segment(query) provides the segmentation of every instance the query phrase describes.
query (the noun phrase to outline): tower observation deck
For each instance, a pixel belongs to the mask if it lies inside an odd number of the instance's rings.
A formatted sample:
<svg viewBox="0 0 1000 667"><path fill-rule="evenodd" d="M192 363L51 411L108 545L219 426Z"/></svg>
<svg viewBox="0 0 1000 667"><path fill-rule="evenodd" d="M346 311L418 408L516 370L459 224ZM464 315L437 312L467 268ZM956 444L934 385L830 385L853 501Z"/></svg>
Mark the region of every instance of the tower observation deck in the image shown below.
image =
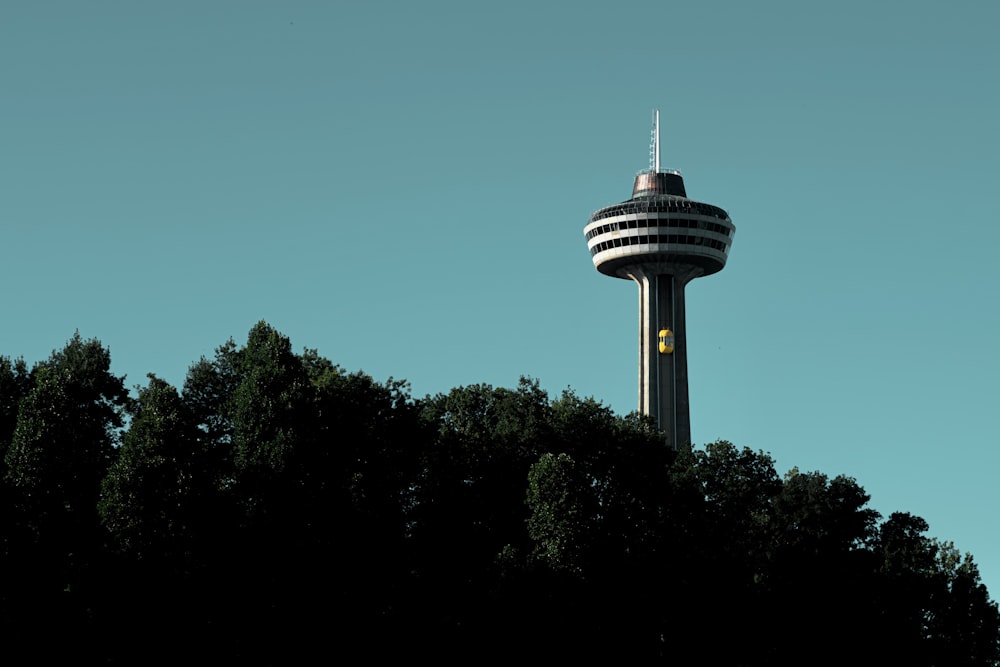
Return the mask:
<svg viewBox="0 0 1000 667"><path fill-rule="evenodd" d="M695 278L716 273L724 268L736 228L722 208L688 199L680 170L661 170L659 164L659 124L657 110L654 114L650 169L640 172L635 179L632 196L629 200L600 209L592 215L584 231L595 268L605 275L635 281L639 287L639 411L653 417L659 428L665 433L668 446L676 448L689 445L691 441L684 292L686 284Z"/></svg>

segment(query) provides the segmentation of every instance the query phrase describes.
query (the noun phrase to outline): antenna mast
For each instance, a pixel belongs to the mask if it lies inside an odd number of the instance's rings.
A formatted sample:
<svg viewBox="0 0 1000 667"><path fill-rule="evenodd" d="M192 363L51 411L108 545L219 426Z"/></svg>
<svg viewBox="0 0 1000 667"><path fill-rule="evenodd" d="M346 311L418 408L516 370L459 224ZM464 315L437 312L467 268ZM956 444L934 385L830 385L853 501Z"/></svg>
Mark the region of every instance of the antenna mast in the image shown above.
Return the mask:
<svg viewBox="0 0 1000 667"><path fill-rule="evenodd" d="M658 109L654 109L653 114L653 127L651 132L650 149L649 155L650 161L650 165L649 169L650 173L660 173L660 167L659 134L659 113Z"/></svg>
<svg viewBox="0 0 1000 667"><path fill-rule="evenodd" d="M660 173L660 160L659 137L659 109L654 110L653 127L654 161L654 169L656 173Z"/></svg>

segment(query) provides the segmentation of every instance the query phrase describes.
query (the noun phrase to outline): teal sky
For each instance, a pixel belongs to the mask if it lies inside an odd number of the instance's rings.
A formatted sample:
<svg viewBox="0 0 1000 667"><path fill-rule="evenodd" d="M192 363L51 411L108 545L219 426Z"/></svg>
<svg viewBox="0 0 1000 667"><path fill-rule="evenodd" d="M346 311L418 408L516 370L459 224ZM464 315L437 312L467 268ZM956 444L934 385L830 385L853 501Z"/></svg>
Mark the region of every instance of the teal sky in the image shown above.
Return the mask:
<svg viewBox="0 0 1000 667"><path fill-rule="evenodd" d="M651 108L661 108L662 166L682 169L690 197L726 208L738 228L726 270L691 284L687 294L693 437L698 444L722 438L773 454L781 473L792 467L855 476L880 512L908 511L928 519L932 534L974 554L994 597L1000 597L998 374L1000 224L995 203L1000 171L999 3L985 1L590 3L503 2L20 2L0 4L0 353L37 362L77 331L110 346L115 371L136 386L151 371L179 386L190 364L231 337L239 343L261 318L348 369L409 379L417 396L479 381L509 387L524 373L555 394L568 386L626 413L636 406L637 288L594 271L582 231L593 210L629 198L635 172L647 166Z"/></svg>

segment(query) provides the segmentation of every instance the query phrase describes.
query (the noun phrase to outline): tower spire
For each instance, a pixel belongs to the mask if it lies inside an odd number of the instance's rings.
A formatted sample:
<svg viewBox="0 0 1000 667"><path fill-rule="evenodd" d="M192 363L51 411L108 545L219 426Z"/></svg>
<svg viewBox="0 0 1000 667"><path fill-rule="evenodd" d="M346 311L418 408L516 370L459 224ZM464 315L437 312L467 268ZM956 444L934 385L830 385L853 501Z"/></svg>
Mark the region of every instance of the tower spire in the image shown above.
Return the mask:
<svg viewBox="0 0 1000 667"><path fill-rule="evenodd" d="M654 151L654 173L660 173L660 160L659 137L659 109L654 109L653 119Z"/></svg>

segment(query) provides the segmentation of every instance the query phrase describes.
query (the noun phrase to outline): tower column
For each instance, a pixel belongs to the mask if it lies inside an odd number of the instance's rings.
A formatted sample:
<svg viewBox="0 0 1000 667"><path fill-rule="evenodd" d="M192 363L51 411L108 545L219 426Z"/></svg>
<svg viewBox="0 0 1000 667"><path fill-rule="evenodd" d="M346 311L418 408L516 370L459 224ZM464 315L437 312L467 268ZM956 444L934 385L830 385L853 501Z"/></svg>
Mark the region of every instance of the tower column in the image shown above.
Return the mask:
<svg viewBox="0 0 1000 667"><path fill-rule="evenodd" d="M684 290L689 277L656 272L644 267L637 267L628 273L639 286L639 410L653 417L659 428L665 433L668 447L677 448L689 445L691 440L686 351L686 334ZM673 335L673 351L662 354L659 348L659 331L669 329Z"/></svg>

